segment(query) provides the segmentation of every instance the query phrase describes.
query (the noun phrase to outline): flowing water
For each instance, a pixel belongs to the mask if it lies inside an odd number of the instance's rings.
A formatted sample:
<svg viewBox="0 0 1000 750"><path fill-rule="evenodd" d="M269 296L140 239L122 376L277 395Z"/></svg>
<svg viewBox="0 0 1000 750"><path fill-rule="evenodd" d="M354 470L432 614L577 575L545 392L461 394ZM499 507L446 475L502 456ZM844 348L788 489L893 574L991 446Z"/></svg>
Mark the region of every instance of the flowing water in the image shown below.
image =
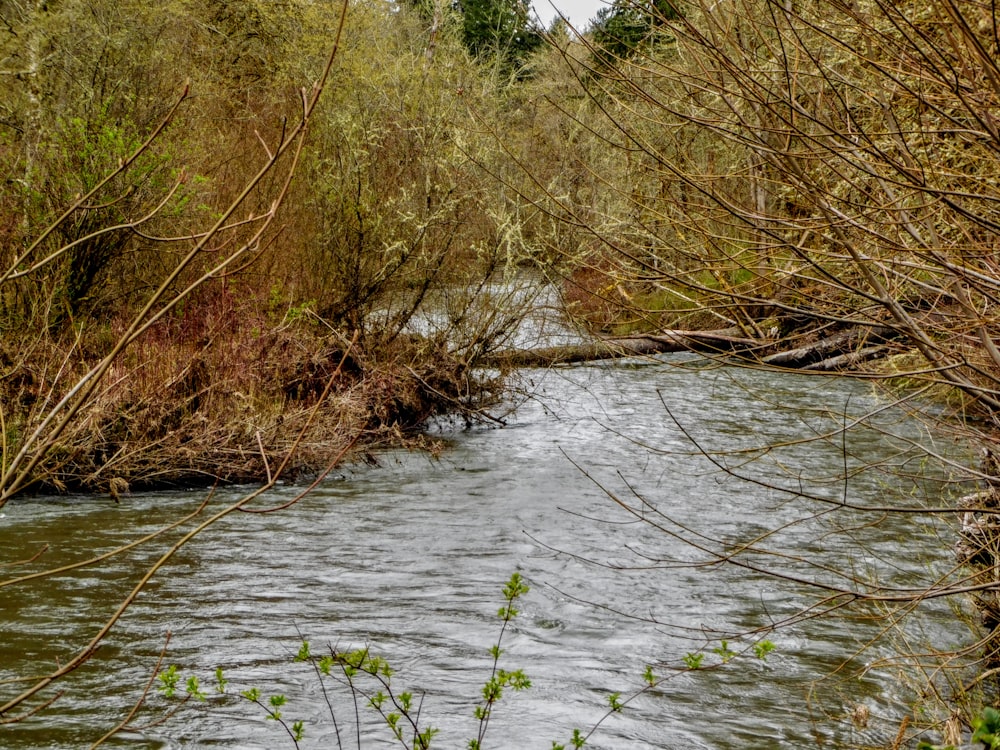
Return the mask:
<svg viewBox="0 0 1000 750"><path fill-rule="evenodd" d="M65 695L38 716L0 729L2 748L85 748L121 719L141 694L170 630L166 662L200 678L209 693L215 667L223 667L233 692L253 686L288 697L283 716L306 721L305 749L342 747L392 747L389 734L362 705L360 731L346 690L329 682L336 723L331 721L320 683L306 665L291 662L303 636L314 650L368 647L394 666L393 688L421 696L420 721L441 729L434 746L464 748L479 726L472 713L492 664L488 651L500 633L501 585L517 570L531 587L503 641L502 667L524 669L533 683L529 691L506 694L492 717L484 748L548 748L601 720L613 691L626 697L642 686L646 664L664 681L603 722L587 744L598 748L800 748L824 737L835 745L894 734L908 695L894 670L879 667L843 684L828 675L842 665L862 668L894 653L887 643L850 657L884 623L863 614L817 619L769 634L777 649L764 661L745 652L759 636L734 637L727 646L741 655L719 667L720 632L748 632L795 613L816 598L806 587L724 564L691 568L717 540L730 544L798 519L764 542L797 558L751 558L784 571L830 580L833 568L913 584L951 561L951 530L931 521L905 517L862 528L867 516L836 513L802 521L831 502L888 503L895 493L921 493L922 484L887 473L854 473L866 461L906 471L915 467L889 433L933 444L917 423L889 410L870 420L879 428L836 432L843 413L862 414L880 403L863 383L709 367L686 355L646 362L609 363L523 374L530 393L500 430L439 423L431 433L447 444L439 457L401 452L379 453L376 464L342 468L300 502L276 514L227 516L183 548L140 596L93 659L61 683ZM88 567L0 590L0 699L16 694L10 677L42 674L72 656L93 635L165 544L161 541ZM0 569L0 578L76 561L141 537L196 508L204 491L126 496L119 505L103 498L37 498L10 504L0 514L0 562L23 560L50 545L38 562ZM161 724L120 733L105 746L137 748L291 748L282 729L252 705L231 696L190 702ZM938 644L952 644L966 635L944 604L926 604L906 625ZM769 481L750 484L720 471L692 445L691 436L707 449L748 449L784 441L786 448L765 455L735 454L724 459L731 469ZM858 731L840 719L858 703L886 721ZM177 703L153 693L136 724L150 721ZM293 498L299 488L285 485L260 501L272 506ZM794 501L775 483L816 494L815 502ZM682 671L684 656L700 652L705 670ZM239 496L228 489L210 500L214 509Z"/></svg>

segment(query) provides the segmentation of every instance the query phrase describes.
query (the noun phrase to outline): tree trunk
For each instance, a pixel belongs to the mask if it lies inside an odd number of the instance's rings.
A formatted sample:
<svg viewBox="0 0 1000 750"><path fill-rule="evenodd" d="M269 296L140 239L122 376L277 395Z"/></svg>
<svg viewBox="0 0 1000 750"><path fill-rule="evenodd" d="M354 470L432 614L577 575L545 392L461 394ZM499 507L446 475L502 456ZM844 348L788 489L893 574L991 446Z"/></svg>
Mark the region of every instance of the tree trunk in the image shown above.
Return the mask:
<svg viewBox="0 0 1000 750"><path fill-rule="evenodd" d="M697 351L718 353L750 350L764 346L769 343L743 337L737 327L711 331L666 330L656 334L601 339L592 342L521 350L496 351L487 358L485 365L520 367L548 366L606 359L649 355L668 352Z"/></svg>

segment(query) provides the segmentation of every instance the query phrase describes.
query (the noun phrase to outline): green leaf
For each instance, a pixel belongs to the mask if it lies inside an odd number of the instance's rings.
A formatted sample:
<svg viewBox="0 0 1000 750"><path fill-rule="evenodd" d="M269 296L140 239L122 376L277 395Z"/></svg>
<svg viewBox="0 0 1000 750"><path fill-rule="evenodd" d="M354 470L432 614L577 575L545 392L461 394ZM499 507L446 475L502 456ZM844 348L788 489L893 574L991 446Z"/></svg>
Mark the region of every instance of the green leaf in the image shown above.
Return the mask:
<svg viewBox="0 0 1000 750"><path fill-rule="evenodd" d="M643 674L643 678L646 683L651 687L655 685L656 679L651 666L646 664L645 670Z"/></svg>
<svg viewBox="0 0 1000 750"><path fill-rule="evenodd" d="M438 729L429 727L416 735L413 750L428 750L431 746L431 740L439 731Z"/></svg>
<svg viewBox="0 0 1000 750"><path fill-rule="evenodd" d="M384 677L388 680L394 674L394 670L392 670L387 661L381 659L381 665L379 670Z"/></svg>
<svg viewBox="0 0 1000 750"><path fill-rule="evenodd" d="M309 660L311 656L310 651L309 642L304 640L294 660L296 662L301 662Z"/></svg>
<svg viewBox="0 0 1000 750"><path fill-rule="evenodd" d="M719 647L714 648L712 652L721 657L723 663L728 663L732 658L736 656L736 652L730 649L729 646L728 641L722 640Z"/></svg>
<svg viewBox="0 0 1000 750"><path fill-rule="evenodd" d="M484 684L482 691L483 699L487 704L491 704L499 700L502 696L502 683L498 677L493 677Z"/></svg>
<svg viewBox="0 0 1000 750"><path fill-rule="evenodd" d="M501 669L498 673L499 678L502 685L509 686L514 690L518 691L530 688L531 684L530 680L521 669L514 670L509 672Z"/></svg>
<svg viewBox="0 0 1000 750"><path fill-rule="evenodd" d="M228 684L228 680L224 676L222 668L218 667L215 671L216 683L216 689L217 693L222 694L226 693L226 688Z"/></svg>
<svg viewBox="0 0 1000 750"><path fill-rule="evenodd" d="M386 720L394 735L398 741L402 741L402 728L398 725L401 715L397 713L391 713L386 716Z"/></svg>
<svg viewBox="0 0 1000 750"><path fill-rule="evenodd" d="M516 598L526 593L530 590L528 586L523 583L523 579L519 573L515 572L507 583L503 589L503 594L506 600L510 602Z"/></svg>
<svg viewBox="0 0 1000 750"><path fill-rule="evenodd" d="M682 658L686 667L692 670L700 669L704 657L704 653L688 653Z"/></svg>
<svg viewBox="0 0 1000 750"><path fill-rule="evenodd" d="M180 675L178 674L176 665L171 665L167 670L163 671L158 675L158 679L161 683L157 690L167 698L171 698L175 693L176 687L180 679Z"/></svg>
<svg viewBox="0 0 1000 750"><path fill-rule="evenodd" d="M198 677L193 675L186 680L186 691L188 695L200 701L205 701L207 696L201 691Z"/></svg>
<svg viewBox="0 0 1000 750"><path fill-rule="evenodd" d="M271 707L278 708L286 704L287 700L284 695L272 695L269 700Z"/></svg>
<svg viewBox="0 0 1000 750"><path fill-rule="evenodd" d="M979 716L972 720L971 724L974 731L970 741L973 743L980 742L992 750L1000 747L1000 711L991 707L984 707Z"/></svg>

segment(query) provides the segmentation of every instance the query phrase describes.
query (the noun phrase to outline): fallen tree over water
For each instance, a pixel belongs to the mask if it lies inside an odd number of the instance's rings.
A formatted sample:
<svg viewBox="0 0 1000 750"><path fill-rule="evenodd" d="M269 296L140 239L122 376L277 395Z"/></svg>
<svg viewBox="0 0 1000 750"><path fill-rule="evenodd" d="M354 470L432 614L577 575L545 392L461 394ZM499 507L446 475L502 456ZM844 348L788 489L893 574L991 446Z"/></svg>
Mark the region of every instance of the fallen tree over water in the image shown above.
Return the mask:
<svg viewBox="0 0 1000 750"><path fill-rule="evenodd" d="M488 358L487 364L514 367L535 367L636 356L646 356L660 353L685 351L724 352L743 352L758 349L763 345L761 341L743 336L738 328L710 331L669 330L633 336L600 338L588 342L524 349L516 349L496 352Z"/></svg>
<svg viewBox="0 0 1000 750"><path fill-rule="evenodd" d="M487 364L508 367L542 367L608 359L646 356L674 352L695 352L747 359L773 367L831 372L849 372L861 364L896 352L889 342L896 337L892 328L855 326L824 335L813 332L784 338L749 337L738 327L702 331L675 329L622 337L606 337L587 342L494 352L487 360Z"/></svg>

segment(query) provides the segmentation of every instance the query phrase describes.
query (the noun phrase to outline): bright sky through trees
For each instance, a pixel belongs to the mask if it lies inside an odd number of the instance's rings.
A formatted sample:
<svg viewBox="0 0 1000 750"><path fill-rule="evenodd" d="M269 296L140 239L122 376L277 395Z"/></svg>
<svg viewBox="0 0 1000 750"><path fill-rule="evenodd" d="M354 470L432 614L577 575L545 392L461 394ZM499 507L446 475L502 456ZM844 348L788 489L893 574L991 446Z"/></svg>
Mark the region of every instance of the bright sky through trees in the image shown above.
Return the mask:
<svg viewBox="0 0 1000 750"><path fill-rule="evenodd" d="M570 23L581 32L597 13L600 8L609 3L604 0L533 0L533 8L547 29L557 14L556 8L569 18Z"/></svg>

